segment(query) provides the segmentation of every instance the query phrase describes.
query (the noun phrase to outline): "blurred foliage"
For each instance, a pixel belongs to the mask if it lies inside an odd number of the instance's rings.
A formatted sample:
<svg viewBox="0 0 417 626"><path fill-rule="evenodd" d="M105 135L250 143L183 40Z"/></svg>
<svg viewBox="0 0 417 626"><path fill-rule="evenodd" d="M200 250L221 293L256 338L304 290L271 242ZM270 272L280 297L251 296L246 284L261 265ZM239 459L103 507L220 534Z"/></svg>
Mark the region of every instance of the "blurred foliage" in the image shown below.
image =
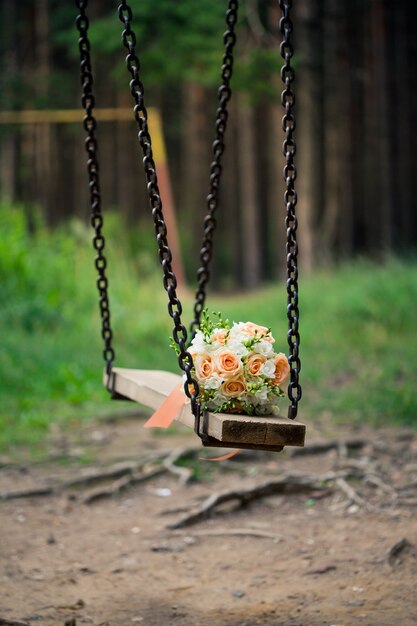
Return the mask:
<svg viewBox="0 0 417 626"><path fill-rule="evenodd" d="M91 234L85 225L75 220L52 233L47 230L38 213L31 217L35 232L29 232L26 214L22 207L11 207L3 203L0 207L0 230L2 234L0 245L0 325L2 337L2 348L0 355L0 444L37 440L53 421L76 418L86 413L106 408L107 394L101 389L102 351ZM105 228L109 243L106 250L110 265L109 276L112 317L118 347L117 355L124 364L130 362L130 366L155 367L161 365L158 350L163 351L165 347L164 337L170 333L155 250L150 251L149 242L154 243L150 230L145 228L128 233L116 215L106 215ZM164 360L175 363L175 356L167 354Z"/></svg>
<svg viewBox="0 0 417 626"><path fill-rule="evenodd" d="M142 64L142 79L146 85L157 87L161 85L167 86L189 80L207 86L217 86L220 81L220 71L224 48L223 34L226 29L225 14L226 4L218 0L202 0L197 4L192 0L177 2L170 0L160 0L157 4L151 0L144 0L133 7L132 27L137 39L137 52ZM263 97L277 98L277 90L271 82L271 74L279 75L281 57L279 53L277 27L271 33L267 23L267 0L261 0L258 4L256 17L257 31L250 27L249 11L254 11L250 3L242 3L237 27L238 41L236 48L237 61L234 68L233 86L235 90L243 90L256 100ZM122 44L121 35L124 26L119 19L115 8L107 9L101 7L100 14L90 19L90 36L93 58L104 60L107 68L106 75L110 75L120 87L125 87L127 78L124 62L126 51ZM78 58L77 36L74 25L74 11L70 7L58 3L53 16L55 26L52 40L67 58L74 59ZM277 40L273 48L270 44L275 34Z"/></svg>

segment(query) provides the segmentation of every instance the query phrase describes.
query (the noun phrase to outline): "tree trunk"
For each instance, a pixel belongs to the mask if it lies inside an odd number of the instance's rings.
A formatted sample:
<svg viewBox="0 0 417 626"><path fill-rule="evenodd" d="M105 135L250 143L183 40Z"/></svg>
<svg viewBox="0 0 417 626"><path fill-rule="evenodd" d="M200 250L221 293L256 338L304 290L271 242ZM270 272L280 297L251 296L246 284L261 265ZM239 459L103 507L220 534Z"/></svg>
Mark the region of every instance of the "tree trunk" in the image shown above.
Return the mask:
<svg viewBox="0 0 417 626"><path fill-rule="evenodd" d="M187 232L192 234L192 241L187 241L192 261L192 279L195 280L195 273L194 268L197 264L202 234L202 222L207 209L205 199L209 190L210 143L214 134L214 123L208 119L206 88L194 82L185 82L183 89L183 101L182 112L183 142L181 151L183 188L180 198L180 204L182 208L182 219L188 226Z"/></svg>
<svg viewBox="0 0 417 626"><path fill-rule="evenodd" d="M370 3L368 9L368 28L365 28L366 72L365 116L366 162L366 178L364 186L364 205L368 250L378 255L382 252L390 251L392 230L391 219L391 192L389 172L389 139L387 123L387 83L386 76L387 72L385 50L386 35L385 30L385 9L382 1Z"/></svg>
<svg viewBox="0 0 417 626"><path fill-rule="evenodd" d="M299 226L298 235L300 254L300 266L305 273L311 271L318 255L315 249L315 221L320 214L323 203L322 105L321 98L322 94L321 27L321 2L312 2L308 0L301 0L297 7L298 34L296 42L299 61L299 66L294 87L298 101L296 112L298 121L298 129L296 136L298 158L296 162L299 175L297 180L298 200L297 210Z"/></svg>
<svg viewBox="0 0 417 626"><path fill-rule="evenodd" d="M353 81L356 70L351 62L350 35L354 35L349 29L351 7L343 2L340 7L341 13L341 20L339 33L340 41L340 61L338 67L338 84L340 109L339 113L340 135L339 170L339 200L338 247L341 258L346 259L353 254L353 232L355 209L353 189L355 184L354 174L352 165L354 157L352 139L354 124L356 117L354 112L355 108L354 92L359 91L360 85L354 86ZM358 48L355 57L357 63Z"/></svg>
<svg viewBox="0 0 417 626"><path fill-rule="evenodd" d="M34 138L34 165L36 192L36 199L42 204L49 223L54 223L59 221L62 200L59 196L57 187L59 183L57 174L59 170L55 159L51 158L51 147L52 137L55 133L56 129L49 124L37 124L33 126ZM34 69L36 77L34 96L36 100L35 104L36 108L45 107L48 103L50 66L50 44L49 21L48 0L36 0L34 18L35 54L34 60L35 64Z"/></svg>
<svg viewBox="0 0 417 626"><path fill-rule="evenodd" d="M341 103L338 77L340 76L339 55L339 34L338 30L340 2L336 0L324 0L323 39L323 73L324 77L323 90L324 108L324 198L323 213L319 233L319 242L320 260L329 266L334 258L338 222L340 218L340 164L341 158L340 149Z"/></svg>
<svg viewBox="0 0 417 626"><path fill-rule="evenodd" d="M417 109L417 72L414 70L409 73L406 89L403 89L402 98L409 98L409 135L407 143L408 154L414 156L417 143L417 117L415 113ZM410 242L413 246L417 246L417 176L414 175L414 162L410 159L409 165L410 171L408 182L410 189L410 204L408 208L411 225L410 232ZM407 15L407 24L406 35L408 44L407 49L407 55L410 60L410 66L415 68L417 57L417 39L415 35L415 3L410 0L406 5L408 10Z"/></svg>
<svg viewBox="0 0 417 626"><path fill-rule="evenodd" d="M239 206L242 222L242 252L241 261L243 273L243 285L248 288L253 288L259 285L261 274L259 228L258 217L264 212L258 210L256 188L256 172L254 127L255 119L253 110L247 100L246 94L236 94L239 133L238 138L239 186Z"/></svg>
<svg viewBox="0 0 417 626"><path fill-rule="evenodd" d="M221 207L223 207L219 215L219 222L215 238L220 240L221 252L216 243L214 260L215 274L215 280L221 274L223 288L230 288L242 282L243 278L241 259L241 234L239 226L240 215L239 200L239 170L237 158L239 147L239 129L237 123L237 103L235 93L228 105L229 115L227 133L227 147L224 154L224 168L221 189Z"/></svg>
<svg viewBox="0 0 417 626"><path fill-rule="evenodd" d="M387 51L386 10L384 1L371 2L371 23L373 47L373 64L372 71L375 76L376 89L374 94L378 136L377 143L378 148L374 158L379 164L378 171L379 175L378 186L379 192L378 204L375 208L379 216L381 226L380 237L380 247L385 254L392 250L392 237L393 225L391 221L391 209L393 205L389 157L391 148L389 139L388 112Z"/></svg>
<svg viewBox="0 0 417 626"><path fill-rule="evenodd" d="M412 91L412 79L410 45L407 29L407 15L402 3L394 6L394 44L392 48L392 62L390 74L392 80L390 86L391 93L398 95L390 101L394 107L393 120L392 127L394 131L394 150L391 159L394 173L393 180L398 181L395 185L396 221L396 226L399 242L401 246L413 244L413 228L412 219L413 195L411 191L411 182L413 178L413 151L410 139L412 135L410 122L414 114L410 105L411 98L403 96L405 89Z"/></svg>
<svg viewBox="0 0 417 626"><path fill-rule="evenodd" d="M146 215L145 188L144 175L140 155L140 147L137 138L137 130L132 109L132 122L119 121L115 123L115 170L116 174L114 182L115 203L124 217L131 223L137 223L137 220ZM132 100L128 91L123 90L117 94L117 106L122 107L133 108ZM142 190L140 197L144 202L138 202L137 186Z"/></svg>
<svg viewBox="0 0 417 626"><path fill-rule="evenodd" d="M255 129L256 155L256 175L258 183L257 194L257 205L264 208L259 215L259 224L260 252L262 266L261 275L263 279L276 281L279 277L283 277L285 273L285 210L283 197L284 191L283 169L284 161L282 146L284 136L281 125L282 107L278 100L281 86L279 76L274 75L269 78L276 88L277 101L267 101L257 104L255 111L257 121Z"/></svg>
<svg viewBox="0 0 417 626"><path fill-rule="evenodd" d="M4 88L1 99L1 106L5 109L13 109L15 105L13 94L12 83L16 78L18 70L18 59L17 48L14 43L15 31L17 20L17 8L15 0L4 0L1 13L1 35L4 48L3 55L3 80ZM15 200L16 195L17 175L18 139L18 134L15 127L10 127L3 130L1 139L0 162L0 192L2 198L6 198L10 201Z"/></svg>

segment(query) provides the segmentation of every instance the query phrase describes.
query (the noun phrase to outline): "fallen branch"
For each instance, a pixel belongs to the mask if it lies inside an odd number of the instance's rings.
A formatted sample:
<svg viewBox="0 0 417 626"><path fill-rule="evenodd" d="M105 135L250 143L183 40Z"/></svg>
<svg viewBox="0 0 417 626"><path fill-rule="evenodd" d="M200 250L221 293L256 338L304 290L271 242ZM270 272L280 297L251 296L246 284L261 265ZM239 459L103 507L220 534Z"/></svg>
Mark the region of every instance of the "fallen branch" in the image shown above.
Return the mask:
<svg viewBox="0 0 417 626"><path fill-rule="evenodd" d="M402 539L395 543L389 550L387 556L388 563L393 567L398 564L401 560L401 556L405 553L411 554L416 557L417 551L413 544L410 543L406 538L402 538Z"/></svg>
<svg viewBox="0 0 417 626"><path fill-rule="evenodd" d="M177 462L182 458L190 455L195 453L198 449L190 448L182 448L184 449L175 450L167 457L163 461L163 466L168 472L172 473L178 477L181 485L186 485L192 480L193 476L193 472L190 468L176 465Z"/></svg>
<svg viewBox="0 0 417 626"><path fill-rule="evenodd" d="M336 485L343 491L350 501L355 503L360 506L367 506L366 501L360 496L356 492L346 481L344 478L340 477L336 479Z"/></svg>
<svg viewBox="0 0 417 626"><path fill-rule="evenodd" d="M292 457L298 456L315 455L322 454L334 449L337 450L344 448L348 450L358 450L364 447L368 442L364 440L352 439L353 440L341 441L333 441L327 442L308 445L302 448L297 448L292 451Z"/></svg>
<svg viewBox="0 0 417 626"><path fill-rule="evenodd" d="M65 490L87 487L96 483L112 480L112 484L108 487L99 487L88 492L81 501L88 504L103 497L113 496L131 484L136 485L168 471L178 476L182 484L186 484L192 477L192 471L185 467L179 467L174 463L181 457L189 454L199 452L199 448L186 448L172 452L152 452L139 461L132 461L115 464L108 468L90 471L84 475L74 477L47 487L35 487L31 489L25 489L0 493L0 500L14 500L20 498L29 498L37 496L49 496ZM163 467L149 472L141 471L150 460L153 464L162 462Z"/></svg>
<svg viewBox="0 0 417 626"><path fill-rule="evenodd" d="M0 626L29 626L31 625L27 622L23 622L18 620L9 620L5 618L0 618Z"/></svg>
<svg viewBox="0 0 417 626"><path fill-rule="evenodd" d="M323 565L311 568L304 572L304 575L320 575L336 570L336 566L334 564L328 563L330 564L323 564Z"/></svg>
<svg viewBox="0 0 417 626"><path fill-rule="evenodd" d="M243 506L256 499L278 494L287 494L300 493L323 490L322 484L304 476L287 476L278 480L266 482L251 488L227 491L212 494L207 498L198 509L191 513L182 517L176 522L166 527L172 530L189 526L198 523L211 515L217 507L227 502L237 500Z"/></svg>
<svg viewBox="0 0 417 626"><path fill-rule="evenodd" d="M35 488L23 490L7 492L0 493L0 500L8 500L33 497L40 496L51 495L55 490L51 487L35 487ZM0 625L1 626L1 620Z"/></svg>
<svg viewBox="0 0 417 626"><path fill-rule="evenodd" d="M375 474L365 474L365 482L374 486L378 488L385 493L389 495L395 500L398 496L397 491L391 486L384 482L380 477Z"/></svg>
<svg viewBox="0 0 417 626"><path fill-rule="evenodd" d="M197 537L211 537L234 536L250 536L260 538L265 538L272 539L277 542L282 540L282 536L271 532L259 529L241 528L237 528L233 529L215 529L199 530L192 532L192 536ZM181 536L185 534L183 531L175 534Z"/></svg>
<svg viewBox="0 0 417 626"><path fill-rule="evenodd" d="M403 493L404 492L411 491L415 492L417 488L417 482L411 482L413 483L409 483L403 486L398 488L398 491Z"/></svg>
<svg viewBox="0 0 417 626"><path fill-rule="evenodd" d="M86 493L82 499L83 504L90 504L99 500L117 495L131 486L145 482L166 472L166 468L158 468L146 472L124 476L117 480L107 487L98 488Z"/></svg>
<svg viewBox="0 0 417 626"><path fill-rule="evenodd" d="M396 500L396 504L399 506L417 506L417 498L413 498L409 497L410 498L404 497L402 497Z"/></svg>
<svg viewBox="0 0 417 626"><path fill-rule="evenodd" d="M90 504L99 500L119 494L128 487L131 483L132 476L130 475L124 476L115 481L108 487L94 489L86 493L82 499L83 504Z"/></svg>
<svg viewBox="0 0 417 626"><path fill-rule="evenodd" d="M97 482L101 482L107 480L114 480L122 477L128 474L131 474L136 471L141 467L140 463L129 462L129 463L118 464L108 469L92 471L84 475L78 476L62 483L60 486L66 488L73 488L91 485Z"/></svg>

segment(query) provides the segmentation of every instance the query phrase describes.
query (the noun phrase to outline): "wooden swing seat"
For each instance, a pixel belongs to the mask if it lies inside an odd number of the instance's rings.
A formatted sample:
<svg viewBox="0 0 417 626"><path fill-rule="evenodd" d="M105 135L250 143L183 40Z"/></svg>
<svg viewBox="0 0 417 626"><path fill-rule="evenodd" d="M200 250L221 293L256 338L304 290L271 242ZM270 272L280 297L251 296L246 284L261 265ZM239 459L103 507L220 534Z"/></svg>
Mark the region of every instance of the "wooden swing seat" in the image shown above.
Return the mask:
<svg viewBox="0 0 417 626"><path fill-rule="evenodd" d="M208 413L205 422L205 431L208 438L204 445L224 447L257 449L277 451L281 451L284 446L303 446L305 437L305 425L297 421L282 417L271 416L259 417L214 413ZM181 381L181 376L166 371L152 370L140 370L120 368L113 368L114 379L113 384L114 398L138 402L154 410L158 409L167 397ZM194 428L194 419L189 402L185 402L176 420L188 427ZM104 383L107 387L107 374L104 372Z"/></svg>

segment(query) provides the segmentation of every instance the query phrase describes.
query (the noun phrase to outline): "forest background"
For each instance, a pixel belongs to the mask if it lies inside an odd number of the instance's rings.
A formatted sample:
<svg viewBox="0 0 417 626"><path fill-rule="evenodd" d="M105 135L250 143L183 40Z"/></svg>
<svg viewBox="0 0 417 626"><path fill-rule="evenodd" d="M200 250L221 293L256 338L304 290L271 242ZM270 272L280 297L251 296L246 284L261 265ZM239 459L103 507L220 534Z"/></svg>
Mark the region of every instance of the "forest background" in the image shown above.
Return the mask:
<svg viewBox="0 0 417 626"><path fill-rule="evenodd" d="M297 156L301 262L306 269L358 255L378 256L417 244L417 178L413 173L417 128L417 96L415 4L409 0L390 2L383 0L299 0L294 3L297 116ZM215 279L220 286L255 286L282 273L284 230L281 82L280 71L279 3L269 0L246 0L241 3L223 177L215 262ZM209 181L209 170L225 25L225 1L159 0L132 3L147 104L160 109L188 277L194 277ZM2 63L0 103L1 110L78 108L80 101L77 37L73 3L54 0L1 0L1 49ZM48 224L55 225L75 215L87 220L88 203L82 130L79 124L31 124L0 127L0 182L3 196L26 204L30 222L30 207L39 204ZM99 125L101 173L105 209L115 208L131 224L150 230L148 206L133 115L131 122L107 122ZM113 2L92 0L90 4L92 52L98 107L131 107L121 28Z"/></svg>
<svg viewBox="0 0 417 626"><path fill-rule="evenodd" d="M412 341L417 286L415 256L417 237L417 179L413 170L417 135L416 8L412 0L296 0L293 10L294 19L298 215L302 290L303 371L311 413L338 412L351 416L396 417L410 424L415 414L415 358ZM79 415L86 401L105 401L96 390L100 350L88 213L88 193L81 111L79 124L0 124L0 171L2 239L0 257L3 350L1 354L3 442L23 441L48 425L52 415ZM279 332L285 335L285 252L283 156L282 152L279 5L271 0L241 1L224 165L212 282L217 292L234 292L278 282L283 306ZM144 0L132 2L147 105L161 112L184 264L190 286L195 279L209 177L215 113L222 54L226 3L219 0ZM169 322L161 286L135 123L131 121L102 122L98 129L102 188L111 271L112 309L123 365L175 368L175 356L166 357ZM0 110L5 111L74 109L80 107L79 65L74 3L55 0L0 0ZM89 9L97 107L132 107L116 2L91 0ZM274 325L278 309L270 287L250 300L216 301L228 314L260 316L256 321Z"/></svg>

